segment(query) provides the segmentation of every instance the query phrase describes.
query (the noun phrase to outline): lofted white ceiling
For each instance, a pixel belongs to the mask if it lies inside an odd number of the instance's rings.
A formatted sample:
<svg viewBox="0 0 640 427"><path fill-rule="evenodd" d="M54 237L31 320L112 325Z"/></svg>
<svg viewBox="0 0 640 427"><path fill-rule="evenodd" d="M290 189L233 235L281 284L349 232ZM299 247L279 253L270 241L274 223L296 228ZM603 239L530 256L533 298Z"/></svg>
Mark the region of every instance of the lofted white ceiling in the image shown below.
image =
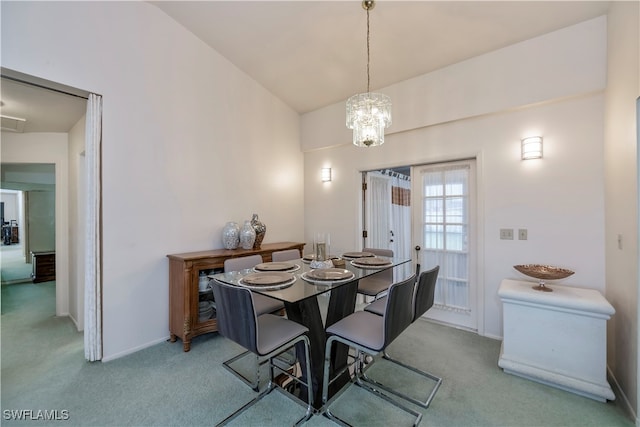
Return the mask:
<svg viewBox="0 0 640 427"><path fill-rule="evenodd" d="M353 94L366 91L366 13L359 0L337 1L293 1L154 1L150 2L205 42L299 113L305 113L346 99ZM375 90L493 50L584 21L607 13L609 2L591 1L412 1L378 0L370 14L371 30L371 89ZM86 110L86 100L18 83L3 78L1 85L1 114L27 119L23 132L68 132Z"/></svg>
<svg viewBox="0 0 640 427"><path fill-rule="evenodd" d="M151 2L189 30L297 111L304 113L344 100L353 94L366 91L366 13L359 0L344 1L157 1ZM371 77L372 91L518 42L606 14L609 2L587 1L378 1L370 13Z"/></svg>

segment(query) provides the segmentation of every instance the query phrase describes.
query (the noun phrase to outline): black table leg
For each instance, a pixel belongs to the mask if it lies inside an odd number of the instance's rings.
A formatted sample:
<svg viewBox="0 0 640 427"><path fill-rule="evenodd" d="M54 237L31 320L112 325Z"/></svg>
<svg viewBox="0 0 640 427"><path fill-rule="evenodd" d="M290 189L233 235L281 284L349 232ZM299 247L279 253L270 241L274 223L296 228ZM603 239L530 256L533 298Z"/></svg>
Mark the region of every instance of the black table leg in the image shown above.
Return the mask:
<svg viewBox="0 0 640 427"><path fill-rule="evenodd" d="M316 298L310 298L296 303L285 303L285 308L289 319L307 327L309 332L311 368L314 402L314 407L318 409L321 405L322 381L322 370L324 354L324 346L326 338L318 303ZM304 357L298 357L303 373L302 377L306 382L306 369ZM304 344L300 343L296 347L296 352L299 356L304 354ZM299 397L306 401L307 391L303 387L300 392Z"/></svg>
<svg viewBox="0 0 640 427"><path fill-rule="evenodd" d="M325 325L323 324L317 298L310 298L294 303L285 303L286 312L289 319L305 326L309 329L311 369L314 401L313 406L318 410L322 405L322 388L324 357L326 341ZM358 281L349 284L332 290L327 315L326 326L329 326L350 314L354 312ZM331 374L347 364L348 346L341 344L335 344L332 354L332 363ZM341 377L333 383L329 391L330 396L339 390L346 383L350 380L349 372L345 372ZM305 354L301 343L295 348L298 355ZM304 363L304 358L299 357L303 375L306 370ZM301 390L299 397L305 399L307 394L306 390Z"/></svg>
<svg viewBox="0 0 640 427"><path fill-rule="evenodd" d="M357 288L358 280L348 285L343 286L332 291L329 303L326 322L325 329L354 312L357 293ZM341 343L334 342L331 357L330 378L332 378L335 372L342 370L348 364L348 358L349 346ZM330 385L328 392L328 398L330 398L352 379L347 369ZM325 345L326 343L326 333L325 335Z"/></svg>

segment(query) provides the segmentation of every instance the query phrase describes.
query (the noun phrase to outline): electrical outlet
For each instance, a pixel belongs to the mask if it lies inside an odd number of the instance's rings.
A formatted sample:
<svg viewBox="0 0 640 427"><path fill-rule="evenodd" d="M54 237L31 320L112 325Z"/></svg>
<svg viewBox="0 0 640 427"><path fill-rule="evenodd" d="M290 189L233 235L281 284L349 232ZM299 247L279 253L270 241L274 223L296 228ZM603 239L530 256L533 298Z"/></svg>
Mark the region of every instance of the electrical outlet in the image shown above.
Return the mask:
<svg viewBox="0 0 640 427"><path fill-rule="evenodd" d="M500 229L500 239L505 240L513 240L513 229Z"/></svg>
<svg viewBox="0 0 640 427"><path fill-rule="evenodd" d="M527 229L518 229L518 239L521 240L527 240Z"/></svg>

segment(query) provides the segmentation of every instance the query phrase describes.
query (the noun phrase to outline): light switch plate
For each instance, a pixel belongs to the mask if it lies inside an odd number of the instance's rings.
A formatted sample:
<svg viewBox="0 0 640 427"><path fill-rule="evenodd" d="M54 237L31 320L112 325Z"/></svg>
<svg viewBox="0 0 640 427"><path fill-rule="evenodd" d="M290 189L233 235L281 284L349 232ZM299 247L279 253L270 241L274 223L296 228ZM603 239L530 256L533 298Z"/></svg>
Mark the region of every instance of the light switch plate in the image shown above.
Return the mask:
<svg viewBox="0 0 640 427"><path fill-rule="evenodd" d="M527 229L518 229L518 239L521 240L527 240L528 236L528 234Z"/></svg>
<svg viewBox="0 0 640 427"><path fill-rule="evenodd" d="M513 229L500 229L500 239L505 240L513 240Z"/></svg>

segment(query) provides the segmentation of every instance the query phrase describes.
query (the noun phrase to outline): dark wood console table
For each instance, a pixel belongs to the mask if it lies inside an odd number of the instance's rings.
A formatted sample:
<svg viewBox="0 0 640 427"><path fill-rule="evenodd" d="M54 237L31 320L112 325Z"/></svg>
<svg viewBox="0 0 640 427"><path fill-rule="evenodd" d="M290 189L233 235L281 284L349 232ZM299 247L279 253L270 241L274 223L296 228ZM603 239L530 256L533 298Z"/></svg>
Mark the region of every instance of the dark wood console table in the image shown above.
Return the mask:
<svg viewBox="0 0 640 427"><path fill-rule="evenodd" d="M55 251L31 251L32 261L32 273L31 275L33 283L37 283L56 280L56 266Z"/></svg>
<svg viewBox="0 0 640 427"><path fill-rule="evenodd" d="M225 259L260 254L265 262L271 262L271 254L276 251L291 249L297 249L303 254L304 243L290 242L273 243L262 244L260 249L236 249L232 250L222 249L166 255L169 259L169 326L171 342L175 342L178 337L183 341L183 349L186 353L190 348L192 338L205 333L217 332L217 322L215 317L204 319L199 319L199 302L212 300L213 296L211 291L200 292L198 285L200 272L204 271L206 275L223 271Z"/></svg>

